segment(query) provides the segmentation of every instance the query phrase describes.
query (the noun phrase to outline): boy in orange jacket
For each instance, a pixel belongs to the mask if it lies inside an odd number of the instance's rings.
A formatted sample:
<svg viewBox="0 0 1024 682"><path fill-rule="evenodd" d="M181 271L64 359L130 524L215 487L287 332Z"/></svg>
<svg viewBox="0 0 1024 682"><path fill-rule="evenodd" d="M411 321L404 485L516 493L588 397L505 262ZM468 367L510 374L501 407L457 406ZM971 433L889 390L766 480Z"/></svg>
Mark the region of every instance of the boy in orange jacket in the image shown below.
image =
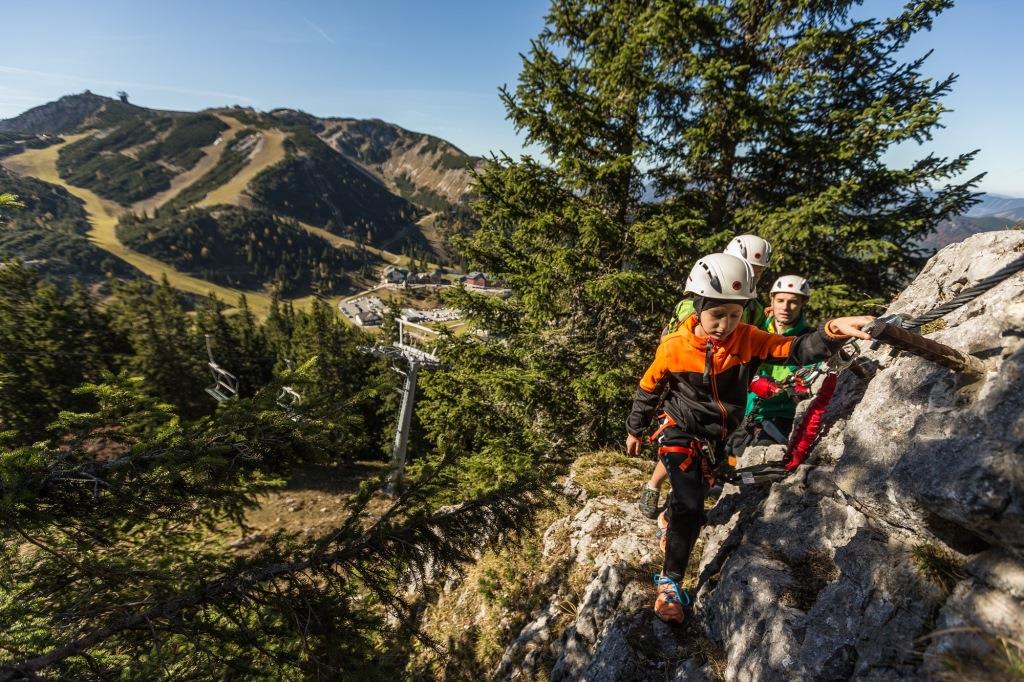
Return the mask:
<svg viewBox="0 0 1024 682"><path fill-rule="evenodd" d="M658 404L663 404L658 427L652 439L657 441L659 458L668 470L672 489L667 508L660 523L665 530L665 560L661 575L655 576L657 588L655 612L665 622L681 622L689 598L679 586L704 519L703 508L706 487L713 482L712 461L728 434L740 424L745 408L747 387L760 363L806 365L828 358L851 336L868 340L869 336L860 329L874 318L868 316L839 318L827 321L815 332L796 337L775 335L740 322L744 303L754 296L754 275L749 264L729 254L712 254L697 261L688 277L686 290L695 294L695 313L674 332L662 338L653 362L641 380L627 424L626 451L631 456L640 455L641 435L653 420Z"/></svg>

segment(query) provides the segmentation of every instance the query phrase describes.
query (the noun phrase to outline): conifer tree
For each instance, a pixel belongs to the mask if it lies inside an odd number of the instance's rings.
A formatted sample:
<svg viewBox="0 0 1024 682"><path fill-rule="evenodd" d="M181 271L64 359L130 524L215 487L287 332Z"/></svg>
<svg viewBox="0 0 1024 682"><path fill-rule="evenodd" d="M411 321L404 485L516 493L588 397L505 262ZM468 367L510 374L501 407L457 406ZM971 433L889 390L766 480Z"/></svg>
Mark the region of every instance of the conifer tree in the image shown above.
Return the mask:
<svg viewBox="0 0 1024 682"><path fill-rule="evenodd" d="M227 517L239 519L270 479L283 476L303 462L330 462L335 454L333 443L318 421L293 419L244 399L229 401L211 415L189 423L141 387L142 380L107 375L102 383L82 387L95 398L96 410L62 413L54 428L61 441L0 450L0 550L5 557L0 586L9 597L0 601L0 680L27 679L395 679L400 670L400 653L413 632L416 605L394 588L432 570L448 577L485 542L510 542L528 523L537 492L520 486L441 509L429 494L444 466L420 468L402 497L370 519L365 510L374 486L364 486L329 529L317 538L281 531L254 552L236 555L217 543L215 528Z"/></svg>
<svg viewBox="0 0 1024 682"><path fill-rule="evenodd" d="M514 291L506 305L462 295L455 305L472 311L481 326L499 339L493 353L504 358L491 373L505 394L514 389L507 379L514 375L520 403L536 406L525 418L540 448L566 442L585 446L610 439L622 431L624 388L636 378L638 357L647 351L666 307L677 291L678 265L689 261L699 248L691 234L666 222L667 206L644 202L644 168L652 163L652 111L659 75L653 32L659 19L659 3L618 0L598 4L559 0L552 3L545 27L524 58L517 88L501 92L510 120L547 159L496 157L476 179L477 211L482 227L460 245L470 262ZM486 369L463 378L472 384L489 382Z"/></svg>
<svg viewBox="0 0 1024 682"><path fill-rule="evenodd" d="M256 323L256 319L248 304L246 296L239 296L236 312L228 319L236 342L236 355L239 361L239 370L247 376L254 387L266 384L271 378L275 360L267 340L264 328Z"/></svg>
<svg viewBox="0 0 1024 682"><path fill-rule="evenodd" d="M379 435L392 420L393 401L389 398L396 384L392 373L385 370L383 364L361 349L372 342L356 328L342 323L328 304L316 299L309 311L296 313L290 347L294 354L293 361L299 365L314 359L304 393L312 413L329 422L344 426L344 438L337 442L338 458L381 456L382 444Z"/></svg>
<svg viewBox="0 0 1024 682"><path fill-rule="evenodd" d="M295 326L295 315L294 308L289 300L282 303L276 290L272 294L269 312L262 328L268 347L276 359L274 369L278 371L286 369L288 361L295 361L294 352L292 348L291 341Z"/></svg>
<svg viewBox="0 0 1024 682"><path fill-rule="evenodd" d="M258 327L244 295L240 296L237 309L228 313L225 306L212 292L199 306L195 317L197 332L202 338L209 336L212 351L218 364L238 378L241 395L251 396L271 380L275 359L271 354L262 329Z"/></svg>
<svg viewBox="0 0 1024 682"><path fill-rule="evenodd" d="M493 158L475 180L480 229L459 245L472 264L508 285L514 293L505 305L462 294L456 302L490 332L503 370L484 369L462 377L485 394L496 380L530 406L521 420L541 442L587 446L619 439L630 393L696 258L722 249L735 234L757 232L776 245L775 273L799 272L818 289L812 302L819 313L866 312L864 305L891 297L919 263L913 245L943 218L969 207L976 179L956 181L973 155L944 159L928 156L904 169L887 167L885 152L900 142L928 142L954 77L934 82L922 76L923 58L902 62L899 51L949 4L946 0L914 2L891 20L853 20L856 2L624 0L599 3L553 0L544 28L524 57L517 86L501 92L509 118L543 157ZM515 367L513 384L503 372ZM659 200L644 200L652 188Z"/></svg>
<svg viewBox="0 0 1024 682"><path fill-rule="evenodd" d="M954 74L934 81L922 73L928 54L903 56L910 37L929 28L937 15L953 4L948 0L910 2L893 18L858 19L860 2L761 2L757 0L717 0L661 13L656 26L659 84L652 123L657 160L651 167L651 182L668 201L678 222L696 227L719 247L735 234L753 232L769 240L776 249L768 281L777 274L800 273L818 290L811 303L821 313L863 312L865 303L889 299L922 264L915 244L945 218L964 212L974 201L972 191L979 178L960 178L975 152L942 159L922 150L919 160L904 167L889 165L886 153L896 145L927 144L945 109L941 101L955 82Z"/></svg>
<svg viewBox="0 0 1024 682"><path fill-rule="evenodd" d="M7 432L6 439L16 443L29 442L44 435L46 427L57 416L60 409L82 409L88 405L87 399L72 392L84 381L97 378L102 370L116 368L116 353L124 350L109 331L105 317L95 306L81 287L75 285L67 298L54 286L41 281L37 274L16 260L0 266L0 372L0 432Z"/></svg>
<svg viewBox="0 0 1024 682"><path fill-rule="evenodd" d="M143 377L154 396L173 405L185 416L198 416L213 410L213 402L203 389L212 382L206 368L206 350L202 336L196 333L192 322L182 306L180 296L164 278L158 286L141 279L116 286L110 307L113 327L128 339L132 349L126 368L130 374Z"/></svg>

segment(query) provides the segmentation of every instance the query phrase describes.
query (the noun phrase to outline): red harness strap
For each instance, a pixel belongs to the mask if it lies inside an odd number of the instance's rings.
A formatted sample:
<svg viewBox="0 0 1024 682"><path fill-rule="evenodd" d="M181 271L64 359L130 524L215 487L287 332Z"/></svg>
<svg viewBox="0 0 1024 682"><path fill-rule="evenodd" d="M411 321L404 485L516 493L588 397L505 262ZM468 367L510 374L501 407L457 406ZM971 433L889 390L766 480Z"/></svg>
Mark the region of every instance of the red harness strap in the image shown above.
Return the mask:
<svg viewBox="0 0 1024 682"><path fill-rule="evenodd" d="M689 470L693 463L694 455L697 454L693 448L684 446L660 446L657 453L668 469L667 459L661 456L667 453L678 453L686 455L685 459L678 465L679 470L684 472Z"/></svg>
<svg viewBox="0 0 1024 682"><path fill-rule="evenodd" d="M709 461L706 457L700 457L702 450L700 446L694 447L668 445L659 447L658 452L659 457L664 465L668 468L667 458L661 456L668 453L686 454L685 458L678 466L679 470L684 471L688 471L693 464L695 457L698 458L699 465L703 476L709 487L714 487L716 480Z"/></svg>
<svg viewBox="0 0 1024 682"><path fill-rule="evenodd" d="M677 422L665 412L658 416L663 420L658 429L649 436L648 442L653 444L660 435L667 429L677 424Z"/></svg>
<svg viewBox="0 0 1024 682"><path fill-rule="evenodd" d="M684 446L663 446L659 448L658 453L660 454L668 452L672 453L676 453L693 454L693 448Z"/></svg>
<svg viewBox="0 0 1024 682"><path fill-rule="evenodd" d="M679 454L685 454L686 458L677 466L682 471L688 471L697 457L698 459L702 474L710 488L715 486L715 478L707 457L700 457L703 449L698 439L692 439L692 446L674 445L663 445L658 448L658 455L664 465L668 468L667 459L661 456L668 453ZM667 429L678 424L667 412L658 416L663 420L657 429L648 439L649 443L653 443Z"/></svg>

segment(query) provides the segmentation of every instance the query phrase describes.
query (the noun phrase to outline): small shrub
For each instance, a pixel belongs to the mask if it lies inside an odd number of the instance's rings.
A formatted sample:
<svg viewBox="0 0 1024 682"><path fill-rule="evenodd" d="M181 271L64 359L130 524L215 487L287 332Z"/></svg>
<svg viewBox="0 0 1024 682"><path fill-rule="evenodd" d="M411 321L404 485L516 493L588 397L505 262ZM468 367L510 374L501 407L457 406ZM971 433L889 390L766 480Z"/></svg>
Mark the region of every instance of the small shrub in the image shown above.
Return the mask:
<svg viewBox="0 0 1024 682"><path fill-rule="evenodd" d="M945 320L940 318L925 324L920 327L919 332L922 335L927 335L946 328L947 324Z"/></svg>
<svg viewBox="0 0 1024 682"><path fill-rule="evenodd" d="M839 571L830 554L823 550L810 550L802 560L793 562L782 560L788 565L793 579L781 596L781 600L784 605L806 612L813 606L818 596L825 587L839 577Z"/></svg>
<svg viewBox="0 0 1024 682"><path fill-rule="evenodd" d="M966 572L958 559L946 549L932 543L923 543L911 549L911 560L918 573L941 588L946 593L951 592L957 583L966 578Z"/></svg>

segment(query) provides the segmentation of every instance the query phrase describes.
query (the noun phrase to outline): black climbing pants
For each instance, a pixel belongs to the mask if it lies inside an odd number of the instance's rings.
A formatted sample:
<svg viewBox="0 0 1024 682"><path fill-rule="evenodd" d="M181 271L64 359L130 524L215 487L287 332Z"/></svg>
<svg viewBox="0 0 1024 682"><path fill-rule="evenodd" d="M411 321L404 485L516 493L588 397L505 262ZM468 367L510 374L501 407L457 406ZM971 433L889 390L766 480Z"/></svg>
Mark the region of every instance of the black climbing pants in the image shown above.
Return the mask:
<svg viewBox="0 0 1024 682"><path fill-rule="evenodd" d="M668 452L660 455L669 475L671 492L665 514L668 521L667 542L664 565L662 573L680 581L684 575L689 558L705 520L703 505L707 487L701 464L701 455L689 456L690 462L686 466L687 454ZM663 432L658 440L658 446L690 445L694 439L677 427L670 427Z"/></svg>

